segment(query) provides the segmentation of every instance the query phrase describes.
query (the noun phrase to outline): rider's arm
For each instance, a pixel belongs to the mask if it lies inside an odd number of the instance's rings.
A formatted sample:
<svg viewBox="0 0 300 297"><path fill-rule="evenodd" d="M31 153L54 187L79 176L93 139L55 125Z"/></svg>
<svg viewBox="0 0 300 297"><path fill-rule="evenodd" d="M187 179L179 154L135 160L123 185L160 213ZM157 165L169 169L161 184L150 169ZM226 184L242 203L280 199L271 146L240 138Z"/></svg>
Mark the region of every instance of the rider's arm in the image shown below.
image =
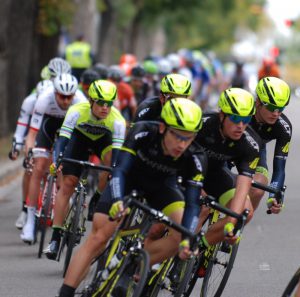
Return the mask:
<svg viewBox="0 0 300 297"><path fill-rule="evenodd" d="M112 166L115 166L119 151L122 146L124 142L126 129L126 124L125 120L122 119L118 119L114 121L114 125L112 139Z"/></svg>

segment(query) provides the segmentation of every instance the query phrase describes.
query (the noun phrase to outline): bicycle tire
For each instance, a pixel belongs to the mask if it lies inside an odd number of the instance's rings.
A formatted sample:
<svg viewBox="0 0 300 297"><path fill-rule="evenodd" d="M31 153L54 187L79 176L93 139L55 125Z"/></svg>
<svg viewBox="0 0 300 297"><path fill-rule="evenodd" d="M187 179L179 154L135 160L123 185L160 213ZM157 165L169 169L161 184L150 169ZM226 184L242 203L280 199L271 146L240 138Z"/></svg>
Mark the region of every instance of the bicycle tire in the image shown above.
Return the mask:
<svg viewBox="0 0 300 297"><path fill-rule="evenodd" d="M290 297L294 296L295 292L295 291L300 280L300 268L298 268L298 269L294 274L290 280L288 284L283 293L282 297Z"/></svg>
<svg viewBox="0 0 300 297"><path fill-rule="evenodd" d="M47 182L46 198L41 211L41 215L38 219L38 228L41 234L40 238L38 254L38 258L42 258L41 257L43 253L45 237L46 237L47 226L48 214L51 212L52 192L54 181L54 177L50 176Z"/></svg>
<svg viewBox="0 0 300 297"><path fill-rule="evenodd" d="M238 250L239 244L234 244L236 245L231 246L231 253L226 253L222 251L222 243L218 243L211 258L210 258L203 281L201 289L200 297L220 297L226 285L230 275L236 256ZM215 273L219 274L221 278L220 280L217 280L217 277L213 277Z"/></svg>
<svg viewBox="0 0 300 297"><path fill-rule="evenodd" d="M65 231L65 233L66 237L64 238L68 241L64 243L67 244L67 248L64 262L63 273L63 277L65 277L72 255L74 247L75 247L77 238L77 232L79 225L80 218L80 214L82 207L84 199L84 195L82 190L80 192L76 194L71 207L73 208L72 211L72 219L70 229Z"/></svg>
<svg viewBox="0 0 300 297"><path fill-rule="evenodd" d="M130 252L120 261L122 261L121 265L111 272L113 275L106 284L102 289L102 290L91 295L91 296L96 297L119 296L119 291L118 283L122 282L126 284L126 297L140 297L143 291L145 284L147 280L150 262L150 258L148 253L144 249L140 249L137 251ZM139 278L136 285L135 276L138 272Z"/></svg>

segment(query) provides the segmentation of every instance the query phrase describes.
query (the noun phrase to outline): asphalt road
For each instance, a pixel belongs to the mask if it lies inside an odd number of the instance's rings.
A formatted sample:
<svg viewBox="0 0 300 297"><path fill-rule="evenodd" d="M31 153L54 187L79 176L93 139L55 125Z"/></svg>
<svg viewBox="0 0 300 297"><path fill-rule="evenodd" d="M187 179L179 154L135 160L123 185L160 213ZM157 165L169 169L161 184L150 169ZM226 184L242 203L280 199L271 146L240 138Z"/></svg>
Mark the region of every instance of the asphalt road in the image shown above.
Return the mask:
<svg viewBox="0 0 300 297"><path fill-rule="evenodd" d="M288 187L286 194L285 210L279 215L265 215L266 206L262 203L251 223L246 227L235 264L227 286L222 296L227 297L280 297L289 279L300 264L300 255L299 250L300 242L299 221L300 206L298 192L300 181L298 170L300 162L299 152L300 142L300 121L298 122L300 107L300 100L294 98L286 112L293 124L293 139L286 172L286 183ZM25 245L19 238L19 231L15 228L14 223L20 209L21 181L20 172L13 180L9 179L6 185L0 184L0 296L16 297L49 296L55 296L62 282L62 263L51 261L44 258L37 259L38 245L31 246ZM193 296L199 296L199 286L194 291Z"/></svg>

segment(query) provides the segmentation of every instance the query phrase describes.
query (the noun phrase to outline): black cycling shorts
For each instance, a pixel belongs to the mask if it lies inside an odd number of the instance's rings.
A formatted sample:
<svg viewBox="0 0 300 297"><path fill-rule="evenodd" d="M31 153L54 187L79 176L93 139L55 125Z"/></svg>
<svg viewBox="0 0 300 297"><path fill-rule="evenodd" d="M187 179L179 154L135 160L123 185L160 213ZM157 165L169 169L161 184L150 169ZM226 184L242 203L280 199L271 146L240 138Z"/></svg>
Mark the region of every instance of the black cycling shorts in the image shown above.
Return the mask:
<svg viewBox="0 0 300 297"><path fill-rule="evenodd" d="M151 207L157 210L164 211L166 215L175 210L174 207L183 208L184 206L184 196L177 185L177 181L175 177L168 177L163 181L155 182L146 178L145 176L141 177L130 175L126 184L125 195L129 195L132 191L132 190L136 190L143 195L150 207ZM112 203L111 193L109 184L105 189L96 207L96 211L101 213L108 214Z"/></svg>

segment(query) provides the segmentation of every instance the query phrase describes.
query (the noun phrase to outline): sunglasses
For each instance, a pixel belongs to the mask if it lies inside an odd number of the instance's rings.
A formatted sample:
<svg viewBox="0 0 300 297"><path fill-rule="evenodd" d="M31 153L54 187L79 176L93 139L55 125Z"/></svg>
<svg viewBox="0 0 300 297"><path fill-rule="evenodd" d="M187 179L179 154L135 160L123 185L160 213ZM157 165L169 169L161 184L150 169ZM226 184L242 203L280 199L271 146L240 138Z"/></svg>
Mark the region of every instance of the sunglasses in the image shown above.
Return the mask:
<svg viewBox="0 0 300 297"><path fill-rule="evenodd" d="M194 139L195 135L191 136L183 136L180 134L176 132L172 129L169 128L168 130L176 139L176 140L180 141L187 142L193 139Z"/></svg>
<svg viewBox="0 0 300 297"><path fill-rule="evenodd" d="M60 99L63 100L69 100L73 99L74 95L75 94L70 95L66 95L58 93L57 93Z"/></svg>
<svg viewBox="0 0 300 297"><path fill-rule="evenodd" d="M113 101L98 100L96 101L95 101L97 105L101 106L105 106L110 107L113 105Z"/></svg>
<svg viewBox="0 0 300 297"><path fill-rule="evenodd" d="M228 115L228 116L230 120L231 121L236 124L239 124L241 122L244 124L249 124L252 118L252 116L244 116L232 115Z"/></svg>
<svg viewBox="0 0 300 297"><path fill-rule="evenodd" d="M264 107L266 107L267 110L271 112L276 112L274 111L281 112L285 109L285 105L284 107L279 107L275 105L273 105L269 103L261 102Z"/></svg>

